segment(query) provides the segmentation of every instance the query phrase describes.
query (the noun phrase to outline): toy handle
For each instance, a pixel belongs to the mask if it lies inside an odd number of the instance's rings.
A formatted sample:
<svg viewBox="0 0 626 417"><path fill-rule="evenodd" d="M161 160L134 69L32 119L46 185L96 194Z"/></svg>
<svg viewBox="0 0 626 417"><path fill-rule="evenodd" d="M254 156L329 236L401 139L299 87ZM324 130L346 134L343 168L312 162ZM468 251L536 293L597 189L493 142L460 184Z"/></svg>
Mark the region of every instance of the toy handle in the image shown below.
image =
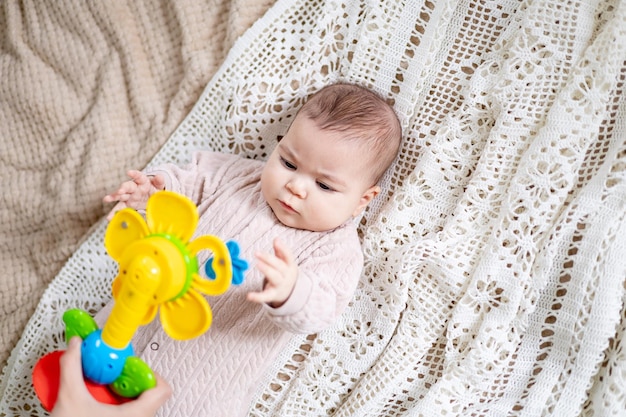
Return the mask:
<svg viewBox="0 0 626 417"><path fill-rule="evenodd" d="M103 328L103 339L108 345L118 349L125 347L131 340L134 334L140 325L151 305L152 298L160 280L160 267L148 256L138 257L133 260L127 271L122 271L121 274L129 273L134 275L132 279L116 279L118 286L115 296L115 303Z"/></svg>
<svg viewBox="0 0 626 417"><path fill-rule="evenodd" d="M229 288L233 274L233 266L231 261L231 257L229 249L223 241L217 237L212 235L205 235L196 239L189 244L189 251L195 256L201 250L207 249L213 251L213 256L211 264L216 278L209 280L205 279L201 279L199 275L195 276L194 286L199 289L202 293L209 295L219 295L225 292Z"/></svg>

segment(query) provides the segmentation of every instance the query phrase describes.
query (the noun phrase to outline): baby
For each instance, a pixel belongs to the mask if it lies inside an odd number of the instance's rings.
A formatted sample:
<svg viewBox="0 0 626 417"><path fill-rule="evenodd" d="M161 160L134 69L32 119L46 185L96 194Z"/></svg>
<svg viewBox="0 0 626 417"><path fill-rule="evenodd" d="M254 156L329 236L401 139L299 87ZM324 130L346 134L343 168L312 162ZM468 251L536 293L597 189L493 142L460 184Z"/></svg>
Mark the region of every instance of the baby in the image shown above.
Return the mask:
<svg viewBox="0 0 626 417"><path fill-rule="evenodd" d="M341 314L350 301L362 271L363 259L355 219L380 192L379 181L396 156L401 139L401 127L393 110L387 102L370 91L356 85L336 84L324 88L310 97L297 114L288 130L266 162L213 152L198 152L184 168L169 164L145 172L129 171L130 181L124 182L118 190L104 198L104 202L117 202L113 212L125 207L144 209L148 197L158 190L167 189L186 195L197 205L200 218L196 234L214 234L225 240L235 240L241 245L241 257L255 261L243 284L209 300L214 314L212 326L204 335L190 341L178 342L170 339L161 330L158 320L139 330L133 342L136 352L160 375L171 384L174 394L161 411L163 415L246 415L256 388L268 367L294 333L313 333L325 329Z"/></svg>

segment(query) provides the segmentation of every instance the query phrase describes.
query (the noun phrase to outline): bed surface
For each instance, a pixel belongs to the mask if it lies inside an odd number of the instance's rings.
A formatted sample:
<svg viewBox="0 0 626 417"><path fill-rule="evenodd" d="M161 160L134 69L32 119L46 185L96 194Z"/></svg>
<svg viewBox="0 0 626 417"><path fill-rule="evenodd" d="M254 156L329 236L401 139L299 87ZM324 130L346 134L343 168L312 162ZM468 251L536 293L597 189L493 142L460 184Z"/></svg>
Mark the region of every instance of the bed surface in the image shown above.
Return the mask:
<svg viewBox="0 0 626 417"><path fill-rule="evenodd" d="M143 168L189 111L239 35L267 10L273 0L219 0L206 3L193 1L74 2L64 1L23 2L8 0L0 3L0 175L3 185L0 208L0 267L3 272L0 284L0 363L4 364L47 285L74 251L85 234L110 208L101 202L102 197L124 179L126 170Z"/></svg>

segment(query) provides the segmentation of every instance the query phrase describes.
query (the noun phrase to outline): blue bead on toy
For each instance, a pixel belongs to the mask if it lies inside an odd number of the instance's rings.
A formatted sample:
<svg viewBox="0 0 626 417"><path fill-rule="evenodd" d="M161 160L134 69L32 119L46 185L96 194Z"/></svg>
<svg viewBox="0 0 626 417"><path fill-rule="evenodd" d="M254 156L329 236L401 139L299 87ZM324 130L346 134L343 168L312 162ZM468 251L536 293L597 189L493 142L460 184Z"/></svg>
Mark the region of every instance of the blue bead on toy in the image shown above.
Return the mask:
<svg viewBox="0 0 626 417"><path fill-rule="evenodd" d="M239 257L240 252L240 248L236 241L232 241L225 242L230 254L232 267L232 285L240 285L244 279L244 272L250 267L247 261ZM216 275L212 267L213 258L211 256L205 264L205 273L208 278L215 279Z"/></svg>
<svg viewBox="0 0 626 417"><path fill-rule="evenodd" d="M98 329L87 336L83 341L81 352L82 356L82 363L84 375L89 379L103 385L109 384L116 380L122 371L127 358L133 355L133 349L130 343L123 349L116 349L108 346L102 339L102 330Z"/></svg>

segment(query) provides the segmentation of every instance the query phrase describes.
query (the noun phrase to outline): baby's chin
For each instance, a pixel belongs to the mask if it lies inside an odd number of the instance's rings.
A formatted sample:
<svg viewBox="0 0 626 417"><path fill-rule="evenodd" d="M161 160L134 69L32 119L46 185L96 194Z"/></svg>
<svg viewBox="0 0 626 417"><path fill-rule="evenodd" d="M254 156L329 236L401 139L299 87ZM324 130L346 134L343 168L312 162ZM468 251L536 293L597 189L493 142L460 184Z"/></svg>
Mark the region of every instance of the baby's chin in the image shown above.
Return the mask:
<svg viewBox="0 0 626 417"><path fill-rule="evenodd" d="M314 224L310 224L303 221L294 221L294 219L286 219L283 221L280 217L276 216L283 225L296 229L308 231L321 233L326 232L333 230L346 223L349 219L338 224L333 224L327 223L318 225Z"/></svg>
<svg viewBox="0 0 626 417"><path fill-rule="evenodd" d="M291 217L286 216L282 216L278 215L274 210L274 214L281 224L282 224L287 227L293 228L294 229L312 231L316 231L318 230L313 230L304 223L305 222L297 221Z"/></svg>

